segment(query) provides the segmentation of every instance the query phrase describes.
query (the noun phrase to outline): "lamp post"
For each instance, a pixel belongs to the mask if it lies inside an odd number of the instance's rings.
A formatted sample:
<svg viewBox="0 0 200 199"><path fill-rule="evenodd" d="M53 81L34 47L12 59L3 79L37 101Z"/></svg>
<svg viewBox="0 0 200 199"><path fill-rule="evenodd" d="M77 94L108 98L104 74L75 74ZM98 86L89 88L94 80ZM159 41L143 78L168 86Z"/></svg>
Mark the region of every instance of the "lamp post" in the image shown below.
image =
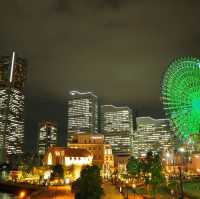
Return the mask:
<svg viewBox="0 0 200 199"><path fill-rule="evenodd" d="M126 199L128 199L128 180L126 180Z"/></svg>
<svg viewBox="0 0 200 199"><path fill-rule="evenodd" d="M178 168L179 170L179 174L180 188L180 199L184 199L183 185L182 176L182 169L184 161L184 159L183 155L185 151L186 150L182 147L178 149L180 150L179 151L181 155L180 160L180 164Z"/></svg>
<svg viewBox="0 0 200 199"><path fill-rule="evenodd" d="M136 188L136 184L132 184L133 191L134 195L134 199L135 199L135 195L136 191L135 188Z"/></svg>

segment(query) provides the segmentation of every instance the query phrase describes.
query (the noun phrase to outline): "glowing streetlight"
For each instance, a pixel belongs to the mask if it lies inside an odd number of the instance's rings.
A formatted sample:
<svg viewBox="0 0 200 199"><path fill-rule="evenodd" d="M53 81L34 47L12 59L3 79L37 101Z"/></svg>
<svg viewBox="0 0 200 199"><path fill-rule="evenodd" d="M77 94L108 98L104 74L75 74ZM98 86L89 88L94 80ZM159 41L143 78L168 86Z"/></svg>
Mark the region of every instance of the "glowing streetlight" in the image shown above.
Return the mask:
<svg viewBox="0 0 200 199"><path fill-rule="evenodd" d="M126 199L128 199L128 180L126 180L126 188L127 192Z"/></svg>
<svg viewBox="0 0 200 199"><path fill-rule="evenodd" d="M183 152L184 154L185 150L183 147L181 147L177 150L181 153L182 153L181 158L181 162L179 168L178 166L179 171L179 175L180 185L180 199L183 199L184 197L183 187L182 174L182 168L184 165L183 166L184 162L183 164L184 159L183 154L184 156Z"/></svg>
<svg viewBox="0 0 200 199"><path fill-rule="evenodd" d="M181 146L178 150L180 151L178 152L184 153L185 151L186 150L182 147Z"/></svg>
<svg viewBox="0 0 200 199"><path fill-rule="evenodd" d="M167 159L168 158L170 157L170 153L168 151L166 154Z"/></svg>
<svg viewBox="0 0 200 199"><path fill-rule="evenodd" d="M135 188L136 190L136 184L132 184L133 191L134 195L134 199L135 199L135 195L136 191Z"/></svg>
<svg viewBox="0 0 200 199"><path fill-rule="evenodd" d="M21 191L19 194L19 198L24 198L26 196L26 192L25 191Z"/></svg>

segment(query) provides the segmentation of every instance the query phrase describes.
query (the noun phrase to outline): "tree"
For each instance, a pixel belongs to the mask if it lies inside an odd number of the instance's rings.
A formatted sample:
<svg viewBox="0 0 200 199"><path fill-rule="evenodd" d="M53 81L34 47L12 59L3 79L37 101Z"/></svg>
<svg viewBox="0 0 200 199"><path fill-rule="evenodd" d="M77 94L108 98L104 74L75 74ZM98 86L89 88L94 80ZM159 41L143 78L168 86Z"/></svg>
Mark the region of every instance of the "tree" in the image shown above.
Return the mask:
<svg viewBox="0 0 200 199"><path fill-rule="evenodd" d="M131 157L128 162L127 166L127 170L128 174L130 174L132 178L137 179L138 179L138 178L140 174L141 169L140 168L140 160L135 158L136 157Z"/></svg>
<svg viewBox="0 0 200 199"><path fill-rule="evenodd" d="M103 193L103 191L101 187L102 179L101 181L100 170L97 166L88 166L82 170L80 178L72 184L72 189L74 193L75 191L75 199L100 199L100 198Z"/></svg>
<svg viewBox="0 0 200 199"><path fill-rule="evenodd" d="M153 162L150 169L151 176L149 182L152 185L154 197L155 197L156 193L156 190L158 186L159 185L163 183L165 179L164 176L162 169L162 165L161 162L160 157L159 155L155 155L153 159Z"/></svg>
<svg viewBox="0 0 200 199"><path fill-rule="evenodd" d="M145 183L147 185L151 185L152 187L154 198L156 194L156 192L157 186L164 182L164 177L163 170L159 154L154 154L150 151L149 150L145 159L140 161L141 166L141 170L143 174Z"/></svg>
<svg viewBox="0 0 200 199"><path fill-rule="evenodd" d="M150 182L151 169L153 166L153 153L150 151L148 151L146 156L145 159L141 159L140 162L141 175L143 176L144 182L146 186L150 184L149 180Z"/></svg>
<svg viewBox="0 0 200 199"><path fill-rule="evenodd" d="M64 178L64 170L62 166L63 165L55 165L54 167L53 165L52 171L53 171L51 175L51 178Z"/></svg>

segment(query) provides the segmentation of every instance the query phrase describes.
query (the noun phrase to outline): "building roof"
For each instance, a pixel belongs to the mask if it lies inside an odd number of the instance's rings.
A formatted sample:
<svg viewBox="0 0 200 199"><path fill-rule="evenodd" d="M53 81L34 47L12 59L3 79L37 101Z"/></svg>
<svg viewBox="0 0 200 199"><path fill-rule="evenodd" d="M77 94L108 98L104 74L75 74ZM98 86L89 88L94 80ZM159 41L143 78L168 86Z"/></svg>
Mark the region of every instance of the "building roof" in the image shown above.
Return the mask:
<svg viewBox="0 0 200 199"><path fill-rule="evenodd" d="M101 109L104 111L113 111L111 112L116 111L120 111L127 110L132 111L132 109L128 106L122 106L108 105L101 105Z"/></svg>
<svg viewBox="0 0 200 199"><path fill-rule="evenodd" d="M51 147L49 148L47 153L51 152L55 152L57 151L59 152L64 151L65 156L68 157L86 157L91 156L90 152L85 149L75 148L59 147Z"/></svg>
<svg viewBox="0 0 200 199"><path fill-rule="evenodd" d="M97 97L94 93L90 92L84 92L74 91L70 91L70 95L73 96L84 96L89 95L94 97L97 98Z"/></svg>
<svg viewBox="0 0 200 199"><path fill-rule="evenodd" d="M156 119L152 117L148 116L146 117L136 117L136 120L137 124L142 124L146 125L147 124L151 124L158 125L164 123L168 123L171 121L168 119L163 118L159 119Z"/></svg>

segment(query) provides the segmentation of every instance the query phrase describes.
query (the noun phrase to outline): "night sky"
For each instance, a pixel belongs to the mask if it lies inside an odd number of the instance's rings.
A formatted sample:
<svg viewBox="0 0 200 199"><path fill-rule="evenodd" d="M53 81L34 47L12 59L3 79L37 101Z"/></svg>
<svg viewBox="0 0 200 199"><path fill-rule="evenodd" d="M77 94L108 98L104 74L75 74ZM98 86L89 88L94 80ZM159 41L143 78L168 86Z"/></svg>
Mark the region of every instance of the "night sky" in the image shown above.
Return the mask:
<svg viewBox="0 0 200 199"><path fill-rule="evenodd" d="M18 54L28 60L28 74L26 86L26 150L34 150L37 133L37 123L42 119L51 119L59 122L60 130L59 143L64 145L64 116L66 109L64 105L70 90L89 91L95 92L101 104L129 105L136 111L138 116L150 115L154 117L164 117L160 99L160 84L163 73L166 69L168 64L176 57L188 55L200 56L200 1L194 0L167 0L163 1L157 0L42 0L1 0L0 5L0 55L5 55L15 49Z"/></svg>

